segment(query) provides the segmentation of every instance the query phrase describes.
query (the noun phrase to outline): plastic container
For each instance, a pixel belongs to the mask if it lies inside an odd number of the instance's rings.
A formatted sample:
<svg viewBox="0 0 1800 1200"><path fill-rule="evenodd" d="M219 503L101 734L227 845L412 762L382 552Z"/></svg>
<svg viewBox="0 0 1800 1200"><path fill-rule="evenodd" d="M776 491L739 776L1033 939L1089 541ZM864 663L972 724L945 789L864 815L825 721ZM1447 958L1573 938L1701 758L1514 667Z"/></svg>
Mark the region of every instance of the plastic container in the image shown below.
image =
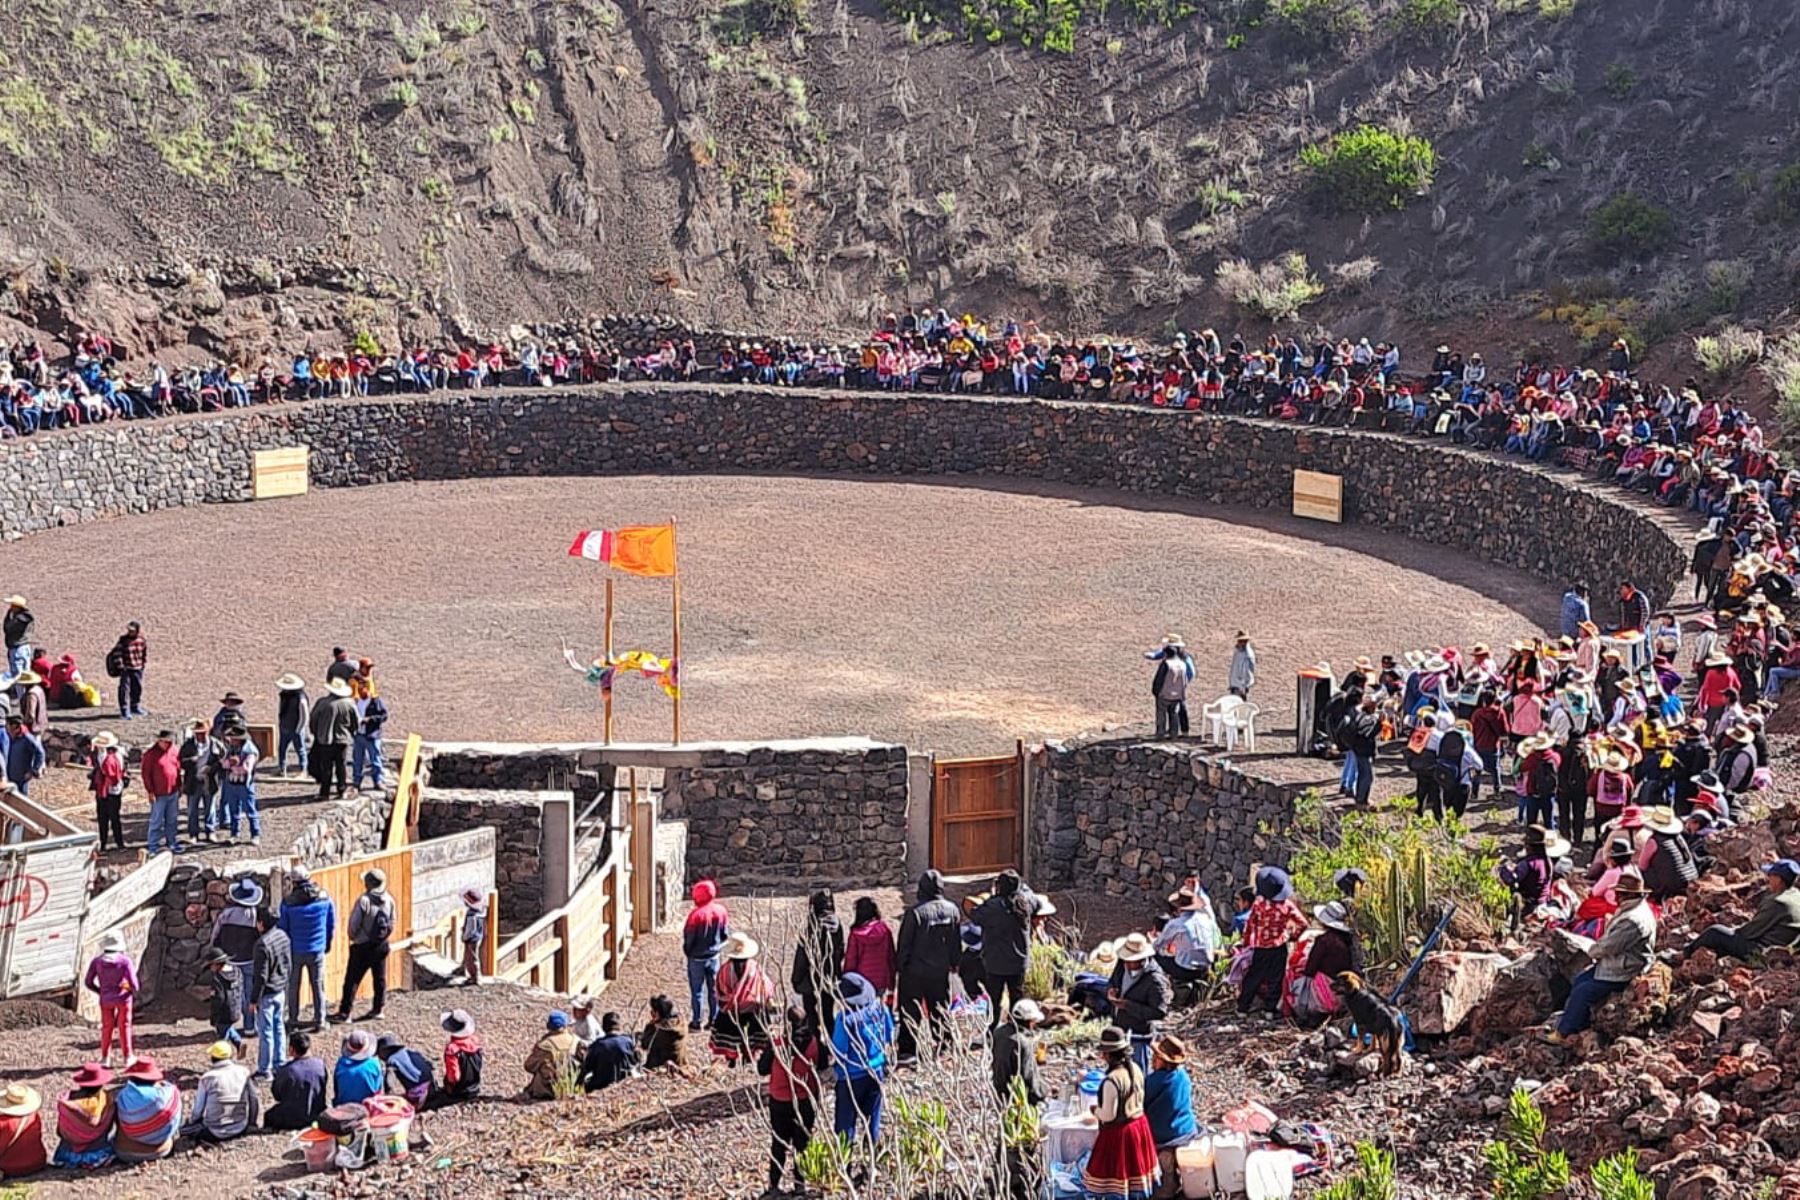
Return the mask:
<svg viewBox="0 0 1800 1200"><path fill-rule="evenodd" d="M1285 1150L1258 1150L1249 1154L1246 1161L1246 1180L1244 1189L1249 1200L1286 1200L1293 1195L1294 1183L1292 1152Z"/></svg>
<svg viewBox="0 0 1800 1200"><path fill-rule="evenodd" d="M1176 1159L1181 1195L1187 1200L1211 1200L1217 1189L1217 1179L1215 1171L1215 1153L1211 1137L1201 1137L1186 1145L1176 1149Z"/></svg>
<svg viewBox="0 0 1800 1200"><path fill-rule="evenodd" d="M301 1145L307 1170L314 1172L327 1172L332 1170L337 1149L337 1137L314 1127L298 1134L296 1139Z"/></svg>
<svg viewBox="0 0 1800 1200"><path fill-rule="evenodd" d="M1244 1135L1237 1133L1218 1133L1213 1136L1212 1143L1217 1190L1223 1191L1230 1195L1242 1195L1246 1189L1246 1167L1248 1155L1248 1144Z"/></svg>
<svg viewBox="0 0 1800 1200"><path fill-rule="evenodd" d="M409 1138L412 1116L395 1113L385 1113L371 1118L369 1125L369 1133L376 1163L403 1160L409 1156Z"/></svg>

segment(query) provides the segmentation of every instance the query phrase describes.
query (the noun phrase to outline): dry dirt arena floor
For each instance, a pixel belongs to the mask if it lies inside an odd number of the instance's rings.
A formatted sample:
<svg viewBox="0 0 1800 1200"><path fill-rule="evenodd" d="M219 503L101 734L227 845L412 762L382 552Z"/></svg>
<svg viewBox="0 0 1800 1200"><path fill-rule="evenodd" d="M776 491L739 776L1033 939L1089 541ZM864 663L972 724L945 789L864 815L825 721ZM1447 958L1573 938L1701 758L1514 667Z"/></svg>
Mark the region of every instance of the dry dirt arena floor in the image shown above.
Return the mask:
<svg viewBox="0 0 1800 1200"><path fill-rule="evenodd" d="M296 499L165 512L49 531L0 550L0 589L27 595L52 656L70 650L104 692L103 654L128 619L141 620L151 647L145 702L155 715L209 715L226 688L244 693L252 720L273 720L275 677L291 668L318 685L333 644L375 659L395 730L436 739L598 739L598 696L561 661L565 643L586 660L600 651L603 567L566 555L577 530L678 519L683 576L684 735L687 740L864 734L942 753L991 753L1027 740L1150 720L1148 648L1168 632L1182 633L1199 663L1192 708L1222 692L1235 629L1250 630L1259 652L1261 728L1291 727L1295 669L1324 658L1343 670L1356 655L1523 636L1555 620L1558 589L1448 551L1374 532L1139 495L1033 487L1030 492L962 483L713 476L514 479L321 491ZM668 581L618 577L616 648L670 650ZM669 704L649 681L631 677L616 690L616 739L666 740Z"/></svg>

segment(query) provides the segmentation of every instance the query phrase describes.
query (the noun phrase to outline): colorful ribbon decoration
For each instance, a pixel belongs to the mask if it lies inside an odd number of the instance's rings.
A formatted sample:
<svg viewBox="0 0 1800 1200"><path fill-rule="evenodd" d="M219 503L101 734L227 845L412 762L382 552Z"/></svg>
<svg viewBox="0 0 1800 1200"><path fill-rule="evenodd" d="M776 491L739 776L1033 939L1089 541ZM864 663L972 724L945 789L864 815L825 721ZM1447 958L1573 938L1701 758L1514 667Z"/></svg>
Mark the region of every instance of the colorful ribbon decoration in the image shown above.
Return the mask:
<svg viewBox="0 0 1800 1200"><path fill-rule="evenodd" d="M673 699L680 695L678 660L660 657L648 651L634 650L613 654L610 659L603 657L585 665L578 660L573 651L564 647L565 660L572 669L583 674L585 682L598 688L603 696L611 695L616 677L622 672L636 673L642 677L655 680L668 698Z"/></svg>

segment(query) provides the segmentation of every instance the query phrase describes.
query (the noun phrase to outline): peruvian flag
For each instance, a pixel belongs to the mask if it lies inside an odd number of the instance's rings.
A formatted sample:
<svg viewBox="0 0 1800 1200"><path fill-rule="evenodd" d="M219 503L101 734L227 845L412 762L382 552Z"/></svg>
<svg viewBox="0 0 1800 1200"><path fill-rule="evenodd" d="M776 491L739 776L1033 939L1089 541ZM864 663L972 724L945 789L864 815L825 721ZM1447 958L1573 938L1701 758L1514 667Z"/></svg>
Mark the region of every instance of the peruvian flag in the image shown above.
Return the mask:
<svg viewBox="0 0 1800 1200"><path fill-rule="evenodd" d="M612 554L613 533L609 530L591 531L579 532L569 550L570 556L606 563L611 562Z"/></svg>

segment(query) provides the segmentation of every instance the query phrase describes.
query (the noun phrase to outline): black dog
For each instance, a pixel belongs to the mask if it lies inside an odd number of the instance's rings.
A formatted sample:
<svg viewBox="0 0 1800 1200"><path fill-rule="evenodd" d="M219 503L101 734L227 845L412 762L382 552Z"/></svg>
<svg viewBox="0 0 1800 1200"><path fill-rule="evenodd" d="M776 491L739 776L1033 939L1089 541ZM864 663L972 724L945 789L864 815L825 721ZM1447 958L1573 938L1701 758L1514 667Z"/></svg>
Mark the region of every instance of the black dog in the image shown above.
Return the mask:
<svg viewBox="0 0 1800 1200"><path fill-rule="evenodd" d="M1362 977L1355 972L1345 971L1335 977L1332 990L1343 999L1360 1035L1370 1036L1381 1053L1380 1075L1389 1076L1398 1074L1401 1068L1401 1055L1404 1033L1400 1011L1368 987Z"/></svg>

